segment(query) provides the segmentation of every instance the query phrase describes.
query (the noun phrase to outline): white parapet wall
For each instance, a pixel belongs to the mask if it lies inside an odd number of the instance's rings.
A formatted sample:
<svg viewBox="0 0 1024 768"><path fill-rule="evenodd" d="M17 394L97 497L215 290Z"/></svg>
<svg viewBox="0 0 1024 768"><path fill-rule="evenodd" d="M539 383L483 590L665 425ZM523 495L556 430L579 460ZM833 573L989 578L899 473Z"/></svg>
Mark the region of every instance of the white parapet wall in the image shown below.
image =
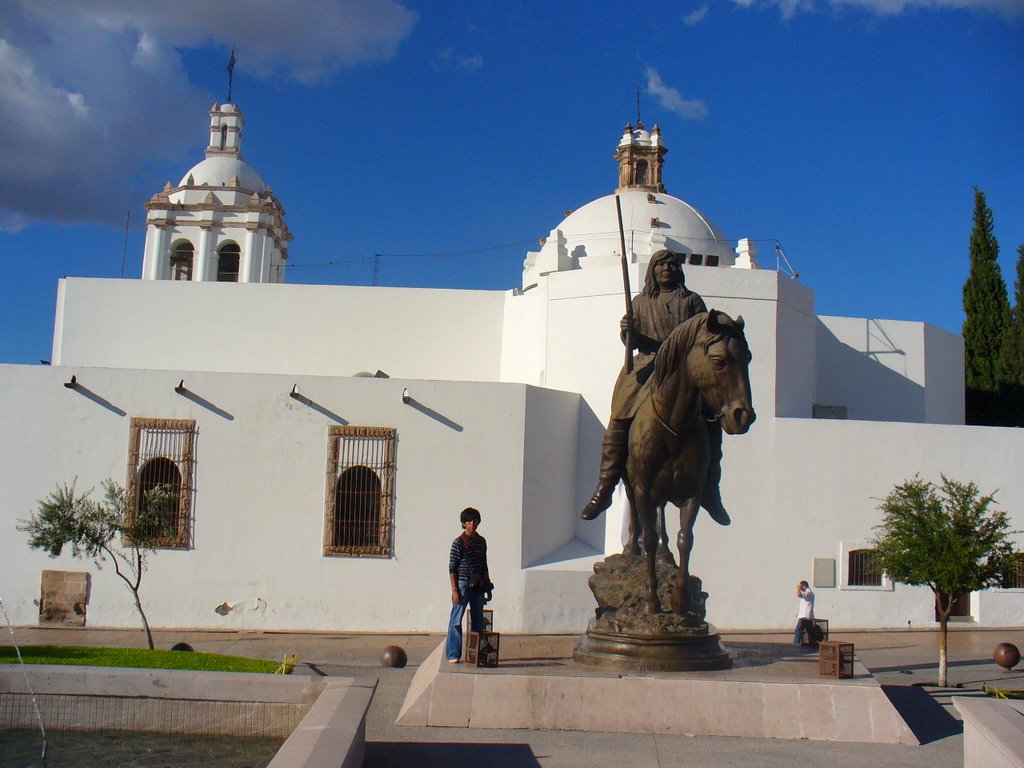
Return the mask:
<svg viewBox="0 0 1024 768"><path fill-rule="evenodd" d="M954 696L952 702L963 720L964 734L964 768L1021 768L1024 764L1024 706L1020 701L999 700Z"/></svg>

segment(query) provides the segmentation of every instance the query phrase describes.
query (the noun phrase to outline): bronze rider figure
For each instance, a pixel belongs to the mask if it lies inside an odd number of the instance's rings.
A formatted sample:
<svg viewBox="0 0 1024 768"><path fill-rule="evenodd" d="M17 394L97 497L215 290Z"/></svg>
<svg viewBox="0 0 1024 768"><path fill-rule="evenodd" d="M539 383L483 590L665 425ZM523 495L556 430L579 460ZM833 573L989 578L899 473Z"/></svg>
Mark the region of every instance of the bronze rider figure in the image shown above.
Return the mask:
<svg viewBox="0 0 1024 768"><path fill-rule="evenodd" d="M604 434L598 487L580 515L583 520L593 520L610 506L613 493L624 469L627 457L629 429L641 401L640 391L653 370L655 352L676 326L707 309L701 295L687 289L678 255L663 249L653 255L647 269L643 292L632 299L633 325L625 315L620 324L622 343L629 338L637 351L632 372L620 371L613 391L611 413L608 426ZM729 525L731 520L722 502L720 490L722 447L722 428L718 422L708 420L707 425L710 455L706 481L700 504L718 524Z"/></svg>

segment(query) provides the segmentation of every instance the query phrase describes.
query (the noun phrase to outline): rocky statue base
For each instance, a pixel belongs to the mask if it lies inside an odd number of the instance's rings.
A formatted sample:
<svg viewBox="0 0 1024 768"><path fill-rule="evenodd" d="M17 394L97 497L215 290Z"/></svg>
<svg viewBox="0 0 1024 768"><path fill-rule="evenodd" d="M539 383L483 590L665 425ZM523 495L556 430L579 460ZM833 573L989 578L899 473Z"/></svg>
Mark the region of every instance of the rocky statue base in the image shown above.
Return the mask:
<svg viewBox="0 0 1024 768"><path fill-rule="evenodd" d="M598 604L596 616L574 650L573 661L587 666L626 671L691 671L728 669L732 666L732 658L722 646L718 632L705 621L705 603L708 596L702 589L701 580L691 574L689 585L691 596L691 610L683 616L671 612L671 594L678 570L670 556L658 557L658 574L660 613L647 613L647 557L615 554L596 564L589 584Z"/></svg>

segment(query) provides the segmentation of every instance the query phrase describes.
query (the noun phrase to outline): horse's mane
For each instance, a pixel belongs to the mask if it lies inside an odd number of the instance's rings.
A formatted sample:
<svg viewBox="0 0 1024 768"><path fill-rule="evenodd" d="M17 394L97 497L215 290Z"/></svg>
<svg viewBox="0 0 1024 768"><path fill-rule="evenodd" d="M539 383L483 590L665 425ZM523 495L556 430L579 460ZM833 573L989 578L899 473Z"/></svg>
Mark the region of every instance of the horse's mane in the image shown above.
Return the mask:
<svg viewBox="0 0 1024 768"><path fill-rule="evenodd" d="M658 386L673 372L679 368L682 358L696 343L700 343L706 352L711 345L720 341L728 336L738 338L745 348L749 348L742 328L728 315L722 312L715 312L718 327L713 331L708 328L711 312L702 312L693 316L676 327L669 335L659 348L655 358L655 366L652 378L653 385Z"/></svg>

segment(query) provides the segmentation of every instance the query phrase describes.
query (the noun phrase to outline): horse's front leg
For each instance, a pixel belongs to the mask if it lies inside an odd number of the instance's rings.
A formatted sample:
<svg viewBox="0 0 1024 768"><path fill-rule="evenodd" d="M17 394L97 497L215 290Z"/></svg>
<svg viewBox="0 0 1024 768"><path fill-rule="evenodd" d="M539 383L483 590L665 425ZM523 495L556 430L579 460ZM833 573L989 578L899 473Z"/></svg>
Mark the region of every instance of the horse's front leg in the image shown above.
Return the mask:
<svg viewBox="0 0 1024 768"><path fill-rule="evenodd" d="M691 608L691 596L689 586L689 565L693 544L693 530L696 517L699 507L699 495L689 498L680 505L680 529L677 540L679 555L680 559L676 582L672 595L672 609L674 613L681 615L686 614Z"/></svg>
<svg viewBox="0 0 1024 768"><path fill-rule="evenodd" d="M642 525L644 546L646 554L648 577L648 596L647 613L653 615L661 612L661 607L657 592L657 567L656 552L658 540L658 533L656 525L657 506L653 503L648 493L644 491L636 494L637 510Z"/></svg>
<svg viewBox="0 0 1024 768"><path fill-rule="evenodd" d="M657 555L658 561L666 563L672 566L676 566L675 559L669 546L669 539L667 531L666 514L666 504L658 505L658 519L659 539Z"/></svg>

